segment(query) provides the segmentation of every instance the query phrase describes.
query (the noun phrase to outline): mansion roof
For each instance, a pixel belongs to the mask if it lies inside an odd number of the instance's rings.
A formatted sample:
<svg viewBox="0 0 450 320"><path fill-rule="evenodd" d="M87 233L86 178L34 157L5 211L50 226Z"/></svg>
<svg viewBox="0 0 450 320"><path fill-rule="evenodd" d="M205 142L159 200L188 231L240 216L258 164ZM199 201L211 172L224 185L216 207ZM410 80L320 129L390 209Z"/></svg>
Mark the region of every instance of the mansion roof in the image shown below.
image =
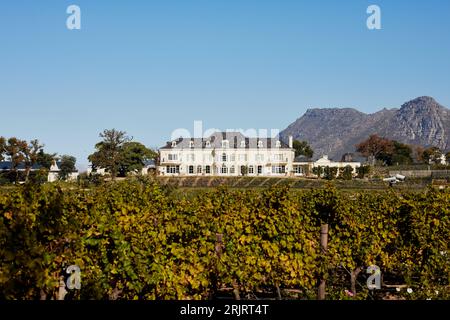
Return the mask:
<svg viewBox="0 0 450 320"><path fill-rule="evenodd" d="M227 148L236 149L240 149L244 148L248 149L253 148L289 148L289 146L278 138L252 138L246 137L240 132L217 132L206 138L185 138L181 137L173 141L169 141L160 149L187 149L191 148L195 149L216 148L222 148L222 141L228 141L228 145Z"/></svg>

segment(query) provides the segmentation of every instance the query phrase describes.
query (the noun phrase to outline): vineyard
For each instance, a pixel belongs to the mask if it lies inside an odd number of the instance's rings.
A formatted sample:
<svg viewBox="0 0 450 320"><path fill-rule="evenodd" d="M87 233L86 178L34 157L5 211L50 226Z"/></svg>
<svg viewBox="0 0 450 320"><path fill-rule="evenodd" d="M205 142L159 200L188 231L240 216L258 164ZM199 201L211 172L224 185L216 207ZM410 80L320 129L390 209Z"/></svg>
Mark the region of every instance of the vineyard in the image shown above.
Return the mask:
<svg viewBox="0 0 450 320"><path fill-rule="evenodd" d="M276 185L257 190L238 190L221 187L200 192L190 197L173 196L174 188L151 180L145 181L137 179L110 183L90 188L63 188L57 185L23 186L0 191L0 299L56 299L60 277L67 266L78 265L81 270L81 289L68 292L66 299L208 299L227 296L236 299L255 299L267 297L281 299L316 299L319 280L326 281L326 299L384 299L388 297L399 299L450 299L450 263L449 249L450 231L450 190L427 189L420 192L397 190L340 192L332 186L291 192L288 185ZM366 285L366 268L371 265L379 266L382 273L382 290L370 291ZM323 224L329 225L328 251L322 252L320 245L320 231Z"/></svg>

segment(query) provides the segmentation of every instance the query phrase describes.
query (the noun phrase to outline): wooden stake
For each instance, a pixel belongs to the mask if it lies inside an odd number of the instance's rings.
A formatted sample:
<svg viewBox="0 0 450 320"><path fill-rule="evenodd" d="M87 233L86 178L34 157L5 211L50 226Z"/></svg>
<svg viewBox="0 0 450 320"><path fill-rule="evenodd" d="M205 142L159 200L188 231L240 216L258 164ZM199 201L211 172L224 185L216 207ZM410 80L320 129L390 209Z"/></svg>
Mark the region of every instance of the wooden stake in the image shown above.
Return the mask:
<svg viewBox="0 0 450 320"><path fill-rule="evenodd" d="M320 239L321 251L324 256L327 252L328 238L328 224L324 224L322 225L321 226L321 234ZM325 279L320 279L320 282L318 290L318 300L325 300L326 290L326 283Z"/></svg>

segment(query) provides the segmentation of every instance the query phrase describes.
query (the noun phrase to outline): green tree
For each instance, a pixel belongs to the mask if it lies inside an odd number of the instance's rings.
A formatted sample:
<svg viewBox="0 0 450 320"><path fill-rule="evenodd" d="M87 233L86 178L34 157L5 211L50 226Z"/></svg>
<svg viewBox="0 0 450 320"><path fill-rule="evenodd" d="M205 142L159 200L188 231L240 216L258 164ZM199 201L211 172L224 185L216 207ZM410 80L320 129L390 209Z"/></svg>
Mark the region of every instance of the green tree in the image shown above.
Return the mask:
<svg viewBox="0 0 450 320"><path fill-rule="evenodd" d="M387 152L382 152L379 156L378 160L382 160L385 164L390 165L396 165L411 164L413 161L412 155L413 151L411 147L405 144L401 143L397 141L392 141L393 148L390 150L385 151Z"/></svg>
<svg viewBox="0 0 450 320"><path fill-rule="evenodd" d="M335 179L337 175L338 169L337 167L332 167L326 166L324 169L324 178L328 180L333 180Z"/></svg>
<svg viewBox="0 0 450 320"><path fill-rule="evenodd" d="M6 150L5 151L6 144L6 140L5 138L0 136L0 161L3 161L4 159L4 154Z"/></svg>
<svg viewBox="0 0 450 320"><path fill-rule="evenodd" d="M318 167L314 167L312 171L313 171L313 175L314 174L320 178L323 175L324 171L323 167L319 166Z"/></svg>
<svg viewBox="0 0 450 320"><path fill-rule="evenodd" d="M62 180L67 180L67 179L72 172L76 171L76 167L75 166L76 162L76 158L72 156L68 155L64 155L61 157L60 164L60 169L59 178Z"/></svg>
<svg viewBox="0 0 450 320"><path fill-rule="evenodd" d="M345 180L352 180L353 176L353 168L349 165L347 165L347 166L341 169L340 172L340 177Z"/></svg>
<svg viewBox="0 0 450 320"><path fill-rule="evenodd" d="M302 141L294 140L293 143L293 147L295 151L295 157L302 155L307 157L308 158L312 158L314 153L314 152L307 142L306 141Z"/></svg>
<svg viewBox="0 0 450 320"><path fill-rule="evenodd" d="M27 142L23 140L18 139L14 137L8 139L4 147L6 156L8 157L11 162L11 171L14 177L14 181L17 183L19 180L19 173L18 168L21 163L25 160L25 156L24 152L27 148Z"/></svg>
<svg viewBox="0 0 450 320"><path fill-rule="evenodd" d="M437 147L431 147L424 150L423 153L422 157L426 164L427 163L438 164L440 163L440 159L442 155L442 154L441 150Z"/></svg>
<svg viewBox="0 0 450 320"><path fill-rule="evenodd" d="M362 179L369 174L370 174L371 168L369 165L362 165L356 169L357 175L358 178Z"/></svg>
<svg viewBox="0 0 450 320"><path fill-rule="evenodd" d="M57 155L56 153L50 154L45 153L43 149L42 149L38 152L37 157L37 164L38 164L46 169L50 169L51 166Z"/></svg>
<svg viewBox="0 0 450 320"><path fill-rule="evenodd" d="M88 157L94 168L104 168L111 174L111 178L114 180L117 175L119 171L120 165L123 159L123 155L122 151L123 145L131 140L126 134L126 132L119 131L115 129L105 130L99 135L103 140L95 145L96 151Z"/></svg>
<svg viewBox="0 0 450 320"><path fill-rule="evenodd" d="M24 144L22 147L22 152L24 156L25 170L25 181L28 182L30 173L31 170L34 165L37 164L39 151L42 151L44 146L40 144L38 140L36 139L31 141L28 145Z"/></svg>
<svg viewBox="0 0 450 320"><path fill-rule="evenodd" d="M119 171L120 175L125 176L130 172L140 172L144 165L144 161L152 159L156 159L158 153L153 150L148 148L142 144L138 142L125 142L121 150L121 161L119 167Z"/></svg>

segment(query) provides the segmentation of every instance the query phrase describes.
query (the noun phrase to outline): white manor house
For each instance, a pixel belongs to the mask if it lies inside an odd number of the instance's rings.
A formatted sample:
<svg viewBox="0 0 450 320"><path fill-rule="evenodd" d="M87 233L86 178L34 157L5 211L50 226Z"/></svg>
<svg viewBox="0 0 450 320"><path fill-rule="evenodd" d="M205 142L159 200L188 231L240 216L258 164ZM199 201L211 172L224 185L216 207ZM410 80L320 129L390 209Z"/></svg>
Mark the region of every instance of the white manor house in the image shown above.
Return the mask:
<svg viewBox="0 0 450 320"><path fill-rule="evenodd" d="M293 148L293 138L289 137L288 145L277 138L253 138L245 137L241 132L217 132L206 138L179 138L169 142L163 147L159 149L159 162L158 171L159 175L180 176L240 176L244 175L251 176L302 176L311 175L314 167L321 166L337 167L341 168L351 166L354 174L356 174L356 168L360 166L360 162L334 162L324 156L315 162L307 159L295 158L295 152Z"/></svg>

